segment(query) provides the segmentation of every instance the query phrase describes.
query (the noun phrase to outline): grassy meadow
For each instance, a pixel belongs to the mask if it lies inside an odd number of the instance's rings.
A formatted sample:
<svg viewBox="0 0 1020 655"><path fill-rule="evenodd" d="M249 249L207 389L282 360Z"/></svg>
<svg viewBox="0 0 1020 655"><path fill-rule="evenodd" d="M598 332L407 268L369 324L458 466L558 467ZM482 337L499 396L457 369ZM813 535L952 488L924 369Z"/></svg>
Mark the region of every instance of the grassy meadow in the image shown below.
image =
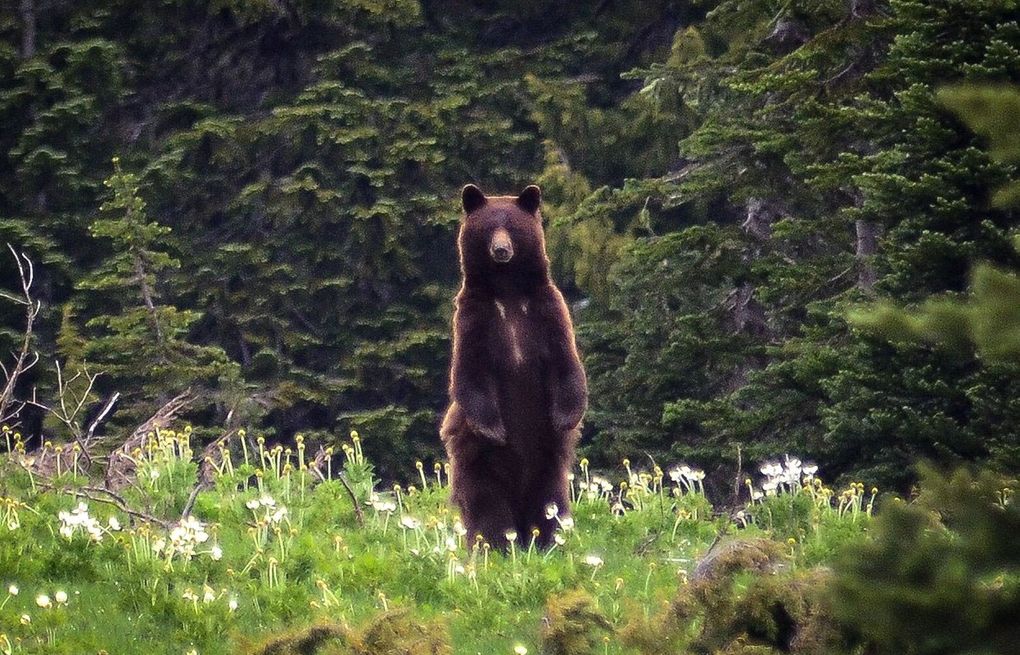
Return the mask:
<svg viewBox="0 0 1020 655"><path fill-rule="evenodd" d="M375 479L356 432L340 453L313 449L299 438L296 449L273 447L242 432L228 435L200 454L192 449L191 428L151 432L130 454L130 481L113 491L82 473L86 465L78 449L50 445L28 456L9 430L12 452L0 465L0 653L215 654L240 653L602 653L651 652L655 641L682 649L729 637L709 634L708 608L698 586L725 580L728 603L739 603L758 575L796 576L814 570L867 530L875 491L858 484L837 492L823 485L814 466L789 458L766 463L749 478L751 505L720 514L704 495L701 471L684 464L645 465L625 459L616 470L595 473L583 459L572 477L574 508L546 508L559 516L560 529L552 550L535 549L532 535L517 535L508 554L468 539L448 499L447 467L441 462L408 462L418 473L415 485L388 485ZM682 627L663 628L683 604L690 618Z"/></svg>

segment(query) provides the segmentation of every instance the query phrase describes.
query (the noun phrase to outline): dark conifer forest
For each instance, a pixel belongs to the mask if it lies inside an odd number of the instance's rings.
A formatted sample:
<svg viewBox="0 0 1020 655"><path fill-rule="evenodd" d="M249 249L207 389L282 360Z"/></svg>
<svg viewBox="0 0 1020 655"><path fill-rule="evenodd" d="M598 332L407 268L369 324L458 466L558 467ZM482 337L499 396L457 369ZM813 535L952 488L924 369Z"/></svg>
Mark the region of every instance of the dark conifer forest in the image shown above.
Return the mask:
<svg viewBox="0 0 1020 655"><path fill-rule="evenodd" d="M10 0L0 23L0 237L35 263L33 298L41 303L30 343L40 362L21 376L10 398L52 398L59 386L53 362L99 374L85 404L94 415L115 392L121 394L102 430L130 430L186 388L194 395L186 415L201 426L246 426L287 441L299 433L333 442L353 429L373 437L365 445L385 474L399 476L398 463L438 454L437 421L445 401L451 302L458 280L455 245L459 186L472 181L488 192L515 192L531 181L541 184L554 277L571 302L592 392L582 448L600 466L631 453L692 458L729 480L738 463L789 451L815 458L835 477L853 474L902 488L913 480L918 459L944 465L977 460L1012 472L1020 469L1020 398L1015 325L987 335L992 357L971 339L892 338L852 312L968 298L976 266L1017 267L1006 184L1017 177L1015 135L997 147L995 139L1018 116L1016 96L1002 97L1020 78L1018 6L1007 0L761 2L612 0L584 3L377 0L260 2ZM62 424L30 404L15 417L33 439L61 438ZM3 306L3 352L19 352L25 325L22 306ZM1007 275L994 291L1002 313L1017 313L1016 279ZM15 257L4 255L1 274L10 293L19 294ZM928 332L961 331L957 316L941 313Z"/></svg>

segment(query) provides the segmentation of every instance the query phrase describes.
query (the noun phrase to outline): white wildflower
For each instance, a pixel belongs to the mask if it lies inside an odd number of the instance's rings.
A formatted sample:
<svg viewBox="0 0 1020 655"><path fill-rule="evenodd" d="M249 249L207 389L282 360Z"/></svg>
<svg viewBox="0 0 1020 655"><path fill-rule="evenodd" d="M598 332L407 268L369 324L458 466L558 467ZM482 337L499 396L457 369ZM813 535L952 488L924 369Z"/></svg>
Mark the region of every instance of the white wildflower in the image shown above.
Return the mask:
<svg viewBox="0 0 1020 655"><path fill-rule="evenodd" d="M280 505L272 514L268 514L266 518L270 524L278 524L282 522L288 515L288 511L286 507Z"/></svg>
<svg viewBox="0 0 1020 655"><path fill-rule="evenodd" d="M588 566L596 568L601 567L604 563L603 559L599 556L594 554L589 554L584 557L583 562Z"/></svg>
<svg viewBox="0 0 1020 655"><path fill-rule="evenodd" d="M20 590L19 589L15 584L10 584L8 588L8 591L9 595L13 596L17 596L18 595Z"/></svg>
<svg viewBox="0 0 1020 655"><path fill-rule="evenodd" d="M93 517L89 515L87 503L81 502L70 512L62 511L57 514L62 526L58 528L59 534L65 538L70 540L76 532L80 531L87 534L93 541L101 541L103 533L100 523Z"/></svg>
<svg viewBox="0 0 1020 655"><path fill-rule="evenodd" d="M36 604L41 608L49 608L53 605L49 596L45 594L39 594L35 600Z"/></svg>
<svg viewBox="0 0 1020 655"><path fill-rule="evenodd" d="M546 519L550 520L558 516L559 512L558 507L556 503L550 503L545 506L545 515Z"/></svg>
<svg viewBox="0 0 1020 655"><path fill-rule="evenodd" d="M68 596L66 592L62 590L58 590L54 595L54 599L57 603L61 605L66 604L68 600Z"/></svg>
<svg viewBox="0 0 1020 655"><path fill-rule="evenodd" d="M196 553L198 545L204 543L209 539L209 535L204 524L192 515L188 515L172 528L166 540L160 539L153 546L153 550L158 553L164 552L166 557L170 559L179 556L186 561L190 560Z"/></svg>

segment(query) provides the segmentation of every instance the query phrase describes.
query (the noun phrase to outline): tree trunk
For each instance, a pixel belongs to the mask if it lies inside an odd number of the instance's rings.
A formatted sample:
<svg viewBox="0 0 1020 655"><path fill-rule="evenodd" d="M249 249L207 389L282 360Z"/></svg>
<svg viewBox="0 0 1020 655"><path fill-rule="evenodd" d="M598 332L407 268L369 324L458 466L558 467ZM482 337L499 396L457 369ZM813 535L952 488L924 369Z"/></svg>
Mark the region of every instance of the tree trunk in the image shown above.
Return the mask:
<svg viewBox="0 0 1020 655"><path fill-rule="evenodd" d="M148 284L142 258L137 252L134 256L134 264L136 279L140 286L140 290L144 304L150 316L153 326L158 345L162 346L164 342L164 338L159 320L158 312L154 304L152 291Z"/></svg>
<svg viewBox="0 0 1020 655"><path fill-rule="evenodd" d="M757 198L752 198L747 201L745 221L741 225L742 229L748 234L764 242L771 238L771 224L781 211L771 203L763 199Z"/></svg>
<svg viewBox="0 0 1020 655"><path fill-rule="evenodd" d="M22 59L28 59L34 56L36 51L36 37L37 33L35 0L21 0L20 5L20 15L22 23L22 36L21 53Z"/></svg>
<svg viewBox="0 0 1020 655"><path fill-rule="evenodd" d="M876 224L858 219L855 223L856 233L856 250L855 255L858 265L858 287L869 294L873 292L874 286L877 280L877 276L874 268L873 257L877 252L877 240L879 228Z"/></svg>
<svg viewBox="0 0 1020 655"><path fill-rule="evenodd" d="M757 336L762 336L768 333L768 327L763 307L757 301L755 297L756 290L755 286L748 282L743 282L738 288L732 291L730 295L732 318L736 332Z"/></svg>
<svg viewBox="0 0 1020 655"><path fill-rule="evenodd" d="M734 333L746 335L756 340L767 338L770 331L764 307L756 300L756 286L745 280L729 293L725 306L729 311ZM786 212L780 203L759 198L752 198L747 201L745 221L741 224L741 228L758 243L751 244L745 255L745 261L749 263L761 256L771 236L771 225L777 217ZM736 367L727 382L727 391L734 391L746 383L748 370L764 365L763 361L753 358Z"/></svg>
<svg viewBox="0 0 1020 655"><path fill-rule="evenodd" d="M765 335L769 332L764 309L755 299L756 287L749 282L744 281L730 293L730 307L736 332L748 334L757 337ZM771 239L771 226L774 220L784 212L779 203L759 198L752 198L747 201L745 221L740 225L745 232L760 243L751 247L746 256L749 261L756 259L761 256L765 244Z"/></svg>

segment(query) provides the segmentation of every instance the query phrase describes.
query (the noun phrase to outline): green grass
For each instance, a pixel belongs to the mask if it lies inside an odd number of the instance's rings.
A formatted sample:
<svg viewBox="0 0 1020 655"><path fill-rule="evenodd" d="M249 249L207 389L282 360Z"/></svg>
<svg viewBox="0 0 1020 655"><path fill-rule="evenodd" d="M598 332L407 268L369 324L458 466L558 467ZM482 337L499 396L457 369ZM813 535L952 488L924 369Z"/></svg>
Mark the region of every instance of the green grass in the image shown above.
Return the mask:
<svg viewBox="0 0 1020 655"><path fill-rule="evenodd" d="M326 468L323 480L308 468L303 442L292 452L234 438L213 458L210 485L195 495L191 522L180 528L183 509L196 485L199 470L187 431L153 434L147 447L134 452L138 478L114 497L97 490L66 451L61 474L45 477L26 465L33 458L17 450L0 460L0 653L221 654L242 652L280 632L327 622L359 629L397 609L451 643L454 653L540 653L549 603L579 590L604 621L596 653L641 652L624 646L616 633L654 620L688 582L699 559L717 539L733 535L773 538L783 549L785 565L796 571L824 563L840 545L861 535L871 513L860 487L839 498L816 481L771 493L738 513L715 514L696 481L675 481L658 469L640 473L627 463L600 480L584 466L574 473L573 526L560 531L563 543L547 552L531 547L531 535L519 535L511 553L505 555L466 540L449 500L443 465L418 467L419 482L407 488L385 487L375 481L357 440L344 447L342 471L365 514L360 524L338 470ZM68 535L68 515L84 502L94 534L82 520ZM169 547L175 535L183 552Z"/></svg>

